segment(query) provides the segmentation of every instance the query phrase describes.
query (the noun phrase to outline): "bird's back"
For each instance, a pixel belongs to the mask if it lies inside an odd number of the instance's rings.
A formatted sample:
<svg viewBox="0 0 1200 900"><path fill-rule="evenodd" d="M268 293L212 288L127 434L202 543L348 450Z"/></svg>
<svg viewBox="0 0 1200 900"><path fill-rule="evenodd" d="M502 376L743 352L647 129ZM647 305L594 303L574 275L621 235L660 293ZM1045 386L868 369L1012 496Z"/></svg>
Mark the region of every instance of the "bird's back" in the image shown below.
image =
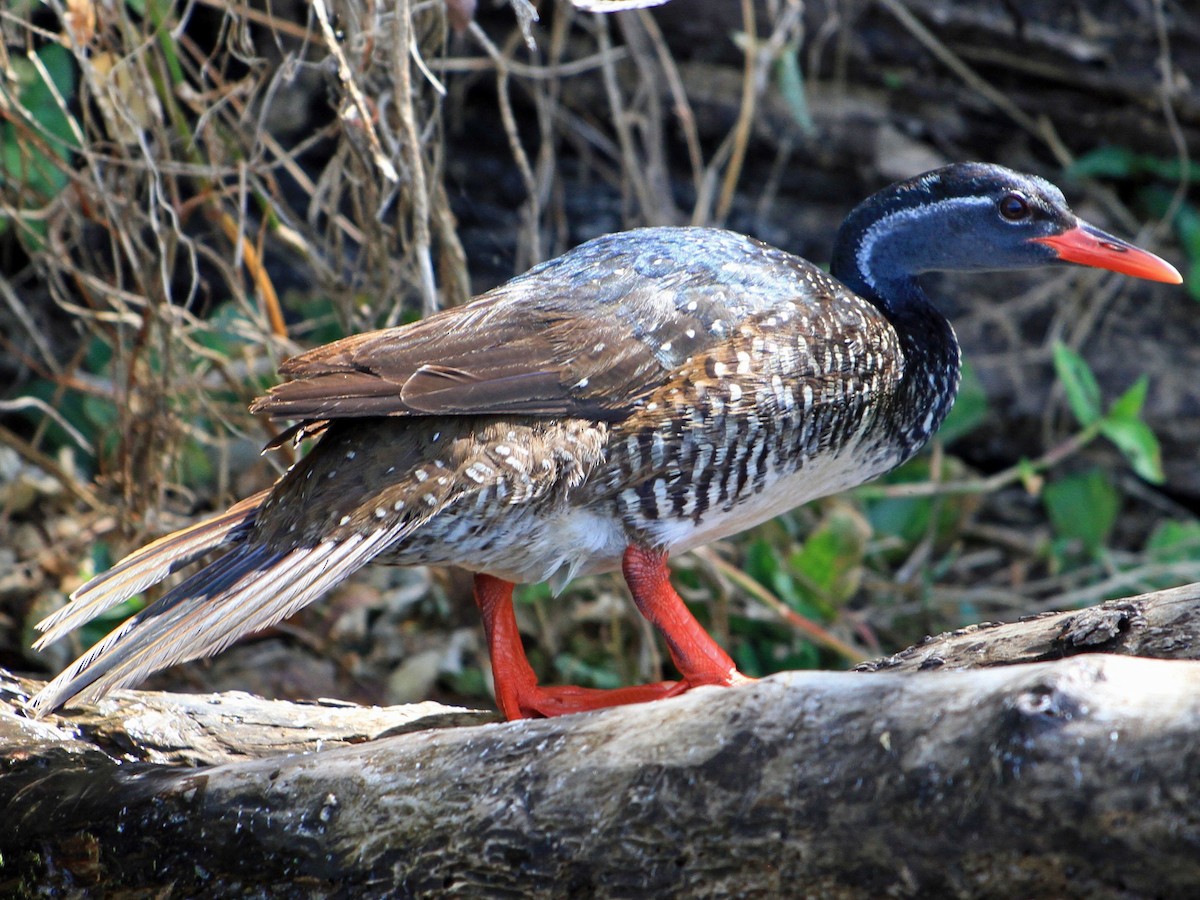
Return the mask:
<svg viewBox="0 0 1200 900"><path fill-rule="evenodd" d="M278 486L259 513L256 528L267 542L282 546L372 529L394 532L387 557L401 564L452 563L514 581L534 582L618 567L623 548L638 541L676 552L741 530L807 500L860 482L896 464L904 456L879 425L895 415L904 362L896 332L878 311L810 263L745 237L713 229L644 229L597 239L490 292L474 304L438 316L453 370L489 372L488 348L522 343L530 393L513 392L514 369L505 370L501 393L488 394L486 378L476 392L474 414L423 414L393 407L393 416L337 417L317 448ZM371 398L381 393L371 381L396 384L396 357L412 351L392 343L390 359L359 345L344 353ZM326 356L310 379L350 394ZM322 412L355 403L353 396L325 397ZM427 348L403 367L414 373L431 358ZM565 413L523 412L536 403ZM288 385L273 395L289 403ZM475 357L458 345L473 341Z"/></svg>

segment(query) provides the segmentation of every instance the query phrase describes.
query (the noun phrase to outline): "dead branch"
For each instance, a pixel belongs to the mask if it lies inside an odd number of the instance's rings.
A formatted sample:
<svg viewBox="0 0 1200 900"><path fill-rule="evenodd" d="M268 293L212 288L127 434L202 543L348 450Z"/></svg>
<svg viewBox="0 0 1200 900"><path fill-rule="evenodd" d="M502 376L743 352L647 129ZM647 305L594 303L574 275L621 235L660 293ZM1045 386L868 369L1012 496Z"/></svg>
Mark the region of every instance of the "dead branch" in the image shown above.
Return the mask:
<svg viewBox="0 0 1200 900"><path fill-rule="evenodd" d="M0 804L9 818L0 840L5 880L61 886L170 888L185 893L239 890L336 891L364 896L513 892L531 896L705 894L840 896L986 895L999 897L1184 895L1200 887L1197 739L1200 728L1200 663L1098 655L988 669L969 668L1094 649L1152 652L1168 657L1195 657L1200 587L1191 586L1072 613L938 638L924 646L946 662L936 672L784 673L740 689L695 691L678 699L562 719L397 732L472 721L464 711L426 710L414 720L411 711L271 703L238 694L186 697L124 692L85 712L34 723L16 709L32 685L8 681L0 711ZM913 649L894 668L921 668Z"/></svg>
<svg viewBox="0 0 1200 900"><path fill-rule="evenodd" d="M941 668L962 669L1061 659L1083 653L1106 653L1164 659L1200 659L1200 583L1188 585L1107 602L1096 606L1068 612L1047 613L1010 624L982 623L931 638L896 654L859 665L859 671L924 671Z"/></svg>

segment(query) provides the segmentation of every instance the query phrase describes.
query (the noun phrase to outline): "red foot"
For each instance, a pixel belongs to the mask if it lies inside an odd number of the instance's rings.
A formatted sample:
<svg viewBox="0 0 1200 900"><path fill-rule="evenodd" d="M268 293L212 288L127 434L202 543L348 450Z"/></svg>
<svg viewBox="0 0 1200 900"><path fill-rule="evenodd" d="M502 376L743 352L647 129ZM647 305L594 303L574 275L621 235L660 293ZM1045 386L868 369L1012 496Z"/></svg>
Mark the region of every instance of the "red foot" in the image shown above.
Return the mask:
<svg viewBox="0 0 1200 900"><path fill-rule="evenodd" d="M502 704L502 710L508 719L542 717L550 717L651 701L680 694L687 690L690 686L683 682L664 681L658 683L639 685L613 689L598 689L573 686L543 686L535 685L518 698L518 715L511 714Z"/></svg>
<svg viewBox="0 0 1200 900"><path fill-rule="evenodd" d="M474 584L475 601L481 610L490 651L497 703L507 719L553 716L653 700L673 696L700 685L730 685L750 680L738 673L731 659L699 625L669 583L665 554L629 547L623 557L623 571L640 612L665 635L671 657L684 678L677 682L664 682L607 690L570 686L540 687L523 649L512 604L513 584L489 575L476 574Z"/></svg>

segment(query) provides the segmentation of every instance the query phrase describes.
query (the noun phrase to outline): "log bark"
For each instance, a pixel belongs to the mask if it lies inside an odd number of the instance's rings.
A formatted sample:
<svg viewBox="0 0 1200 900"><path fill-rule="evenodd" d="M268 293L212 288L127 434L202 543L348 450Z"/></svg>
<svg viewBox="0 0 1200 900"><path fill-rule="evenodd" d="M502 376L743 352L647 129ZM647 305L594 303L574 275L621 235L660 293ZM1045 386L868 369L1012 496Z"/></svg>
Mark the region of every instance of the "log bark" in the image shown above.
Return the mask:
<svg viewBox="0 0 1200 900"><path fill-rule="evenodd" d="M272 895L415 896L444 893L537 896L752 895L839 896L1183 896L1200 887L1200 662L1098 654L1092 650L1195 657L1200 586L1190 586L1074 612L944 636L875 666L882 672L787 672L742 688L697 690L677 699L552 720L479 724L487 714L441 708L364 709L340 704L285 704L234 694L193 697L125 691L84 712L33 722L19 712L20 698L35 684L9 678L0 687L0 805L8 821L0 833L0 885L11 890L167 890L179 895L265 892Z"/></svg>
<svg viewBox="0 0 1200 900"><path fill-rule="evenodd" d="M1200 584L1192 584L1108 602L1079 610L1045 613L1010 624L982 623L930 638L900 653L861 664L858 671L923 671L940 668L961 669L1060 659L1083 653L1107 653L1163 659L1200 659Z"/></svg>

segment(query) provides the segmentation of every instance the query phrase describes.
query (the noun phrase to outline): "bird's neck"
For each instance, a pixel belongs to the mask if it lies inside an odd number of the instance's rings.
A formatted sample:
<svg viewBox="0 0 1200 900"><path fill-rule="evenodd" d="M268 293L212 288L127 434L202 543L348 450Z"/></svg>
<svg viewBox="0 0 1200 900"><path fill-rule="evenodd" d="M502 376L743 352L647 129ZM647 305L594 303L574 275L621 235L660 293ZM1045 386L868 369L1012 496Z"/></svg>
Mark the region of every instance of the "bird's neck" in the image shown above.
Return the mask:
<svg viewBox="0 0 1200 900"><path fill-rule="evenodd" d="M876 254L846 253L835 255L832 273L845 285L878 308L897 332L904 360L904 373L895 411L889 424L903 460L909 458L938 430L953 404L960 380L961 364L959 345L950 323L933 305L913 274L879 254L888 246L880 243Z"/></svg>
<svg viewBox="0 0 1200 900"><path fill-rule="evenodd" d="M928 299L914 277L910 277L904 286L887 283L887 300L869 296L897 331L903 353L905 368L899 401L900 414L895 421L896 437L905 459L917 452L940 427L953 404L959 386L961 371L960 349L952 326Z"/></svg>

